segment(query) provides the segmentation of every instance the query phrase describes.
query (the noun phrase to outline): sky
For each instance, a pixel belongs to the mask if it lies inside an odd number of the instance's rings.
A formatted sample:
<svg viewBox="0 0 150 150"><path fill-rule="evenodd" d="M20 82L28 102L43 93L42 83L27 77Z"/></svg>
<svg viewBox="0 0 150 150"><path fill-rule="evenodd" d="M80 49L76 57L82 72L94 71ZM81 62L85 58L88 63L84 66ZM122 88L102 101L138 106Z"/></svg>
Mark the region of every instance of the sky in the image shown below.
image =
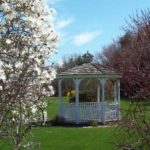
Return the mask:
<svg viewBox="0 0 150 150"><path fill-rule="evenodd" d="M58 32L60 40L58 46L58 54L52 56L51 61L61 61L65 57L75 54L83 54L87 52L87 49L91 54L96 54L97 52L101 52L103 47L108 45L114 40L120 37L124 32L122 28L128 25L127 24L126 21L130 22L129 16L133 16L138 11L145 9L150 8L150 0L51 0L51 6L55 8L56 12L55 17L55 23L56 31ZM50 0L45 0L48 1Z"/></svg>

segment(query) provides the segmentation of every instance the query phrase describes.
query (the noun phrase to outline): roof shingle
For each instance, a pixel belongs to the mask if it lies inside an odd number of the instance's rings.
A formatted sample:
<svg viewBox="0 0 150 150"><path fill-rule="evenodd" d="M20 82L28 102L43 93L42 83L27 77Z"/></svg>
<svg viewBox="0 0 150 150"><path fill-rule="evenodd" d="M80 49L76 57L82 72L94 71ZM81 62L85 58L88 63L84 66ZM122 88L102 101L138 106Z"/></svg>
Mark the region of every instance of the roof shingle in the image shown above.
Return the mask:
<svg viewBox="0 0 150 150"><path fill-rule="evenodd" d="M116 72L112 70L110 70L108 69L103 67L103 66L99 64L90 63L86 63L81 65L80 65L67 70L68 71L63 72L60 74L57 75L59 76L63 76L78 75L111 75L116 74L114 75L119 75L121 74Z"/></svg>

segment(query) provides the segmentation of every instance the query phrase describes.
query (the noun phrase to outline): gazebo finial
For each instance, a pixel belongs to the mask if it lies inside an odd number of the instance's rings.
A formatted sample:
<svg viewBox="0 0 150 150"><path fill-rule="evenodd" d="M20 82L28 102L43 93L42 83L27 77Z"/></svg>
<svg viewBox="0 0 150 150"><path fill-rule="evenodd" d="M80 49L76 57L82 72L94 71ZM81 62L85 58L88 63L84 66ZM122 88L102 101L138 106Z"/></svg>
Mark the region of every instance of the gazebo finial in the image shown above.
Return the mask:
<svg viewBox="0 0 150 150"><path fill-rule="evenodd" d="M93 57L94 57L92 54L91 55L87 49L87 53L86 53L82 56L84 60L85 63L89 63L93 61Z"/></svg>

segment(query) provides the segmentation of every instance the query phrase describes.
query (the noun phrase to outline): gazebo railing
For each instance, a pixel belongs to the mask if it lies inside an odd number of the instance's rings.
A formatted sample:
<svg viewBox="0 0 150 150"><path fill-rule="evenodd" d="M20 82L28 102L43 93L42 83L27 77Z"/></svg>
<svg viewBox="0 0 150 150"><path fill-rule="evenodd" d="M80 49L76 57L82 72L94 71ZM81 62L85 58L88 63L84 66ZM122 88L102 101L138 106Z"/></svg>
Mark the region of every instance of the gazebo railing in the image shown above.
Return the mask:
<svg viewBox="0 0 150 150"><path fill-rule="evenodd" d="M76 108L75 104L72 103L68 104L64 104L66 103L62 104L61 108L61 112L60 113L61 117L65 119L67 121L75 121L76 119Z"/></svg>
<svg viewBox="0 0 150 150"><path fill-rule="evenodd" d="M119 108L119 104L107 104L105 107L105 121L110 121L119 120L119 110L120 112Z"/></svg>
<svg viewBox="0 0 150 150"><path fill-rule="evenodd" d="M93 102L82 102L84 103L79 103L80 121L86 121L95 120L99 120L100 122L101 118L101 108L102 104L101 103Z"/></svg>
<svg viewBox="0 0 150 150"><path fill-rule="evenodd" d="M63 103L61 107L61 117L62 117L67 121L75 121L77 117L77 113L78 115L79 122L85 122L93 120L95 120L99 122L102 122L104 118L106 120L104 121L109 121L118 120L119 116L119 104L110 104L99 102L80 102L78 106L73 103L67 104ZM78 114L77 112L78 110Z"/></svg>

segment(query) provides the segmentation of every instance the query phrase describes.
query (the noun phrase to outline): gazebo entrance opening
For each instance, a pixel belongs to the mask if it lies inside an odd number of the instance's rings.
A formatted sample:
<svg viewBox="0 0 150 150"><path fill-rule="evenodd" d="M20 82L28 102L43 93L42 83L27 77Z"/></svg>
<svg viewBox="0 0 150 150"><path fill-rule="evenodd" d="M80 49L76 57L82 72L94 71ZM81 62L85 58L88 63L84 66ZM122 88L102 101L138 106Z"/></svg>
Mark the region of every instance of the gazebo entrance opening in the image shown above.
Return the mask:
<svg viewBox="0 0 150 150"><path fill-rule="evenodd" d="M98 96L99 98L100 99L100 97L99 97L101 95L100 92L100 87L98 90L99 85L99 81L96 79L82 79L79 86L79 101L82 102L98 102Z"/></svg>
<svg viewBox="0 0 150 150"><path fill-rule="evenodd" d="M94 64L90 63L85 63L87 64L80 65L58 75L57 77L59 80L59 110L59 116L64 119L65 119L66 122L75 122L76 124L90 121L95 120L104 124L108 121L115 121L120 119L120 80L119 80L121 76L120 74L113 71L107 70L101 66L98 66ZM93 102L82 102L81 103L79 94L80 92L80 88L81 82L85 80L96 80L97 86L97 90L95 91L97 94L97 100ZM75 94L75 102L73 103L69 103L67 104L62 102L62 92L61 85L62 87L62 82L65 78L65 80L70 79L72 79L74 84ZM113 101L109 102L110 101L106 101L107 96L106 95L106 91L105 91L108 85L109 81L112 81L113 85L112 85L114 93L113 96ZM109 90L112 92L112 89Z"/></svg>

